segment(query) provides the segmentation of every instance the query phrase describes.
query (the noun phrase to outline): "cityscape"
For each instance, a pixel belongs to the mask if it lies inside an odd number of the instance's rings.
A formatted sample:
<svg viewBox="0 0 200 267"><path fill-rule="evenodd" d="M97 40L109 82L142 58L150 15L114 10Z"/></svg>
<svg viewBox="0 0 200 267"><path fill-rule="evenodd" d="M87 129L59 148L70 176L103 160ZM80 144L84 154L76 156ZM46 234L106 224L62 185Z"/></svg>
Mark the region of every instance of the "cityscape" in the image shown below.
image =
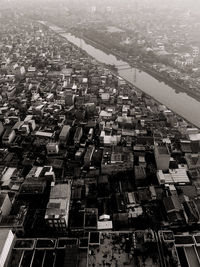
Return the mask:
<svg viewBox="0 0 200 267"><path fill-rule="evenodd" d="M200 267L200 42L200 4L193 0L101 0L1 0L0 15L0 267L152 267Z"/></svg>

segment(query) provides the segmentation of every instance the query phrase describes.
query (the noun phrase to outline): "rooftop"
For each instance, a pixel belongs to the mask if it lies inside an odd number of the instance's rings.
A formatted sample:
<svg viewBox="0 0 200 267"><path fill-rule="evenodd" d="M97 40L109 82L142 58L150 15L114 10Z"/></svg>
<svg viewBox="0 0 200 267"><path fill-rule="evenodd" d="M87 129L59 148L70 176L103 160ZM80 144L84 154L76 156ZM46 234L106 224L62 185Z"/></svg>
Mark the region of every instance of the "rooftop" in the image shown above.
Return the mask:
<svg viewBox="0 0 200 267"><path fill-rule="evenodd" d="M51 187L50 198L51 199L65 199L70 197L71 188L70 184L58 184Z"/></svg>
<svg viewBox="0 0 200 267"><path fill-rule="evenodd" d="M88 267L99 266L109 266L113 267L118 266L137 267L136 260L134 254L134 242L135 242L134 238L134 234L130 232L100 232L100 245L96 245L94 246L90 245L89 248L88 263ZM153 261L150 254L146 257L145 262L146 266L158 267L159 266L158 262ZM142 266L142 255L138 254L137 258L139 266Z"/></svg>

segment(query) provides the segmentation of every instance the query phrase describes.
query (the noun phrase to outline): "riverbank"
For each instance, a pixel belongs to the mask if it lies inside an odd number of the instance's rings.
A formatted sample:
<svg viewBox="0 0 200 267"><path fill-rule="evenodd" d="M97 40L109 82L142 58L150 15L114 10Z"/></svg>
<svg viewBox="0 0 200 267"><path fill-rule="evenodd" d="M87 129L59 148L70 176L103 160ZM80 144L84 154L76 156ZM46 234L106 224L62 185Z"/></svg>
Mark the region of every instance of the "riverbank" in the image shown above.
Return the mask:
<svg viewBox="0 0 200 267"><path fill-rule="evenodd" d="M193 90L191 88L187 88L181 85L174 81L169 79L169 78L164 76L159 72L155 70L150 68L143 63L136 62L133 66L133 64L128 58L121 53L120 55L118 51L116 51L107 48L100 43L94 41L83 35L81 37L79 36L75 33L73 33L77 38L81 38L86 42L89 44L90 44L99 49L100 49L106 53L110 54L115 55L117 59L122 60L127 62L128 65L129 63L131 67L135 68L135 67L147 73L155 78L161 82L163 82L179 92L183 92L187 94L196 100L200 102L200 91L198 92L194 91L190 91Z"/></svg>
<svg viewBox="0 0 200 267"><path fill-rule="evenodd" d="M188 91L193 89L188 87L188 89L180 85L176 82L171 80L166 77L165 77L160 73L154 70L148 68L144 66L140 66L140 69L157 79L161 82L165 82L164 83L170 86L176 90L182 92L184 92L195 99L196 100L200 102L200 90L199 92L193 91Z"/></svg>
<svg viewBox="0 0 200 267"><path fill-rule="evenodd" d="M156 102L167 107L167 108L171 110L181 118L182 118L190 124L196 127L200 128L199 109L200 111L200 102L196 100L187 94L179 92L173 88L163 82L160 82L160 79L155 78L150 74L147 73L147 71L140 71L140 69L135 66L135 70L137 73L137 81L135 82L133 75L134 75L133 70L130 66L127 59L124 60L118 59L123 57L116 56L111 52L104 53L103 48L98 49L96 44L89 43L91 44L86 43L84 39L78 38L72 34L66 32L62 29L46 22L42 22L42 24L75 46L84 51L87 55L98 63L102 66L110 69L113 73L115 75L122 77L130 86L134 90L142 92L147 96L151 98ZM120 68L117 73L112 70L113 68L108 67L113 65L118 66L127 66L128 69L121 71Z"/></svg>
<svg viewBox="0 0 200 267"><path fill-rule="evenodd" d="M151 98L157 103L161 105L163 105L163 103L151 95L143 91L143 90L132 83L125 78L120 76L118 72L114 71L109 65L101 62L96 59L95 59L96 61L107 68L111 71L113 75L121 77L133 90L140 92L147 96ZM113 55L118 59L127 62L127 65L130 64L127 59L115 53L113 53L101 45L98 44L93 41L83 37L82 39L90 45L98 49L101 49L104 53L106 49L106 54L111 55L115 54ZM168 105L164 105L168 108L173 111L173 113L183 119L189 124L200 129L200 126L193 123L189 120L175 111L171 109ZM149 73L143 65L143 67L138 65L135 65L133 68L135 67L146 73L147 73L156 79L160 81L156 76L156 72L155 74L154 72L155 76L149 70ZM76 35L75 37L80 38L80 37ZM92 57L91 55L88 56Z"/></svg>
<svg viewBox="0 0 200 267"><path fill-rule="evenodd" d="M99 61L95 59L98 63L105 67L109 69L111 73L115 76L122 78L134 91L142 93L146 96L152 98L155 102L156 103L160 105L162 105L164 104L151 95L145 92L135 85L123 77L121 77L117 71L113 69L110 65L100 62ZM104 47L100 45L99 45L93 41L83 37L82 39L86 42L88 41L89 44L94 46L94 47L102 50L103 52L103 47L106 51L107 50L108 55L113 54L113 53ZM173 113L177 116L181 118L186 121L189 125L196 127L200 129L200 127L196 125L190 121L173 110ZM148 72L144 66L143 67L138 65L135 65L133 68L135 67L147 73L157 79L159 79L160 78L156 77L156 72L154 73L155 75L155 77L152 72ZM116 54L114 54L119 60L128 61L127 59L120 56ZM81 38L79 36L73 35L76 36L77 38ZM127 62L127 65L131 63ZM165 106L170 109L167 105ZM90 56L91 58L91 55L87 55ZM76 44L75 46L77 46Z"/></svg>
<svg viewBox="0 0 200 267"><path fill-rule="evenodd" d="M132 66L130 67L136 68L147 73L153 77L161 82L163 82L179 92L183 92L187 94L196 100L200 102L200 90L199 92L195 91L190 88L187 88L179 84L173 80L165 76L161 73L151 68L144 63L138 62L134 62L132 61L127 57L122 52L111 49L109 49L104 45L100 42L95 41L89 38L83 34L80 37L80 34L76 32L71 33L76 37L84 40L84 41L98 49L100 49L104 52L109 55L114 55L118 60L122 60L128 63L126 64ZM107 67L115 72L118 71L113 69L115 68L110 68L108 65L104 64ZM60 35L64 32L59 32Z"/></svg>

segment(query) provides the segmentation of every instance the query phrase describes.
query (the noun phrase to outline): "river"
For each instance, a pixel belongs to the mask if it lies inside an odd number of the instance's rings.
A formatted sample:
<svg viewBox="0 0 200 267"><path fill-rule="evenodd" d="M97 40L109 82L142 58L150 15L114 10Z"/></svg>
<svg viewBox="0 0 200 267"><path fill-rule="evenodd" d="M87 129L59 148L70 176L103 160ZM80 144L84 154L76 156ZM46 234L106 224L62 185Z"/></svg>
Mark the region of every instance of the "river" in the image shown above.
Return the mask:
<svg viewBox="0 0 200 267"><path fill-rule="evenodd" d="M60 33L61 36L65 38L70 42L81 48L94 58L100 62L113 65L120 66L125 66L124 70L119 67L119 76L125 79L137 87L142 91L146 93L165 105L170 109L184 118L193 124L200 128L200 102L183 92L177 90L168 85L163 82L161 82L147 73L138 69L133 68L126 62L117 58L115 55L109 54L95 47L83 40L69 33ZM55 30L60 28L51 26L51 29Z"/></svg>

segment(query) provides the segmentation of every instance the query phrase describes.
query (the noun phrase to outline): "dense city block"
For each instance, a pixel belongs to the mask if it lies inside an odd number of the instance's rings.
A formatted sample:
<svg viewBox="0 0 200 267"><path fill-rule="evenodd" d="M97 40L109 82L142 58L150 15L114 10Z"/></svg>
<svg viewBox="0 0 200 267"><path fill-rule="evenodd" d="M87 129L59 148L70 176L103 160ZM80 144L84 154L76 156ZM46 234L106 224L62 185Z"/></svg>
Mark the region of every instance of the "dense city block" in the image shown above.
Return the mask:
<svg viewBox="0 0 200 267"><path fill-rule="evenodd" d="M19 267L51 267L138 266L189 266L196 267L200 266L200 237L199 233L200 215L200 130L192 124L121 77L113 67L99 62L62 36L62 30L50 22L40 19L13 14L12 18L5 12L0 19L0 266ZM163 48L156 53L165 54Z"/></svg>

